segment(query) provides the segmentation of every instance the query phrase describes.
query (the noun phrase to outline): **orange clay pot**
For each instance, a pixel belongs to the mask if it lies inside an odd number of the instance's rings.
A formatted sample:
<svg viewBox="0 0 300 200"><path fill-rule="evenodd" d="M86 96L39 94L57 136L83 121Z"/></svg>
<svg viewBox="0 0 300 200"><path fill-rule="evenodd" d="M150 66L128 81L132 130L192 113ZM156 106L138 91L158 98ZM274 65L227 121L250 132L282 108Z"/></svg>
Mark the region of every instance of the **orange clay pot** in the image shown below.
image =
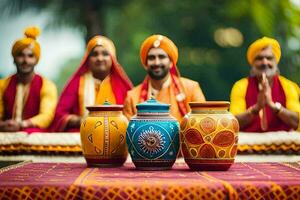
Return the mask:
<svg viewBox="0 0 300 200"><path fill-rule="evenodd" d="M89 115L85 118L81 125L80 130L81 139L82 145L82 150L88 166L93 166L108 167L119 166L123 165L126 160L127 156L126 139L126 130L128 125L128 121L126 117L122 114L123 106L121 105L112 105L105 103L104 105L98 106L90 106L86 108L89 110Z"/></svg>
<svg viewBox="0 0 300 200"><path fill-rule="evenodd" d="M185 161L191 170L228 170L233 163L237 152L238 135L239 125L237 120L228 110L230 103L225 101L206 101L208 102L201 103L193 102L189 103L191 110L184 118L181 123L181 131L180 135L182 152Z"/></svg>

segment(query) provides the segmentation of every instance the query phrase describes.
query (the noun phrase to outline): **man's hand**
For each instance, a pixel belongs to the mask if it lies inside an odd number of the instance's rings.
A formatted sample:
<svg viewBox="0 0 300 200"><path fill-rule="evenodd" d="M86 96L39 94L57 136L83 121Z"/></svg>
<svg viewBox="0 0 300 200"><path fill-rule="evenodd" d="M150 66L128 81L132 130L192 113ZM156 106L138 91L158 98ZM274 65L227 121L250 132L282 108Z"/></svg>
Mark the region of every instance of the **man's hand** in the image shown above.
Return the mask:
<svg viewBox="0 0 300 200"><path fill-rule="evenodd" d="M261 80L258 86L259 86L259 92L257 98L257 102L254 106L253 108L255 112L256 113L257 113L267 105L267 103L269 96L267 95L271 95L271 90L269 85L268 80L265 73L263 73L262 76Z"/></svg>
<svg viewBox="0 0 300 200"><path fill-rule="evenodd" d="M257 97L257 102L255 106L258 111L265 107L266 103L266 98L265 94L263 90L260 90Z"/></svg>
<svg viewBox="0 0 300 200"><path fill-rule="evenodd" d="M16 132L21 130L20 124L14 120L5 120L7 121L2 121L0 127L0 131L7 132Z"/></svg>
<svg viewBox="0 0 300 200"><path fill-rule="evenodd" d="M269 106L273 105L274 103L272 99L272 95L271 88L269 84L269 82L267 78L265 73L262 74L262 79L261 83L262 89L263 95L264 93L265 104Z"/></svg>
<svg viewBox="0 0 300 200"><path fill-rule="evenodd" d="M82 118L80 116L76 115L71 115L68 121L67 127L72 128L79 128L81 124L81 120Z"/></svg>

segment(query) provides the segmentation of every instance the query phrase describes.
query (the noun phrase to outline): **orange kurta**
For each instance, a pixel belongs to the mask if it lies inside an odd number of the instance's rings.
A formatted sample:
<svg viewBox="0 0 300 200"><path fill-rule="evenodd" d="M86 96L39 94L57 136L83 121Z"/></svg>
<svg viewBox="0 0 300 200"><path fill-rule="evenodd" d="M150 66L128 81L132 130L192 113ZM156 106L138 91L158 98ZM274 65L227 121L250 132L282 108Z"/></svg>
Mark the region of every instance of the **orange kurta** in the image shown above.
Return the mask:
<svg viewBox="0 0 300 200"><path fill-rule="evenodd" d="M180 113L177 100L173 90L173 83L172 83L167 87L165 87L160 90L157 95L156 98L159 102L170 104L170 112L172 116L174 116L180 123L183 117L181 113ZM205 98L201 89L198 83L198 82L185 78L181 77L180 80L183 86L183 88L185 95L185 100L187 108L189 108L188 103L189 102L193 102L195 101L200 102L204 102ZM136 108L136 104L140 103L139 100L142 87L142 83L128 92L125 100L124 107L124 112L125 116L129 119L134 115L135 115L137 111ZM150 98L151 93L150 95L149 93L148 98Z"/></svg>

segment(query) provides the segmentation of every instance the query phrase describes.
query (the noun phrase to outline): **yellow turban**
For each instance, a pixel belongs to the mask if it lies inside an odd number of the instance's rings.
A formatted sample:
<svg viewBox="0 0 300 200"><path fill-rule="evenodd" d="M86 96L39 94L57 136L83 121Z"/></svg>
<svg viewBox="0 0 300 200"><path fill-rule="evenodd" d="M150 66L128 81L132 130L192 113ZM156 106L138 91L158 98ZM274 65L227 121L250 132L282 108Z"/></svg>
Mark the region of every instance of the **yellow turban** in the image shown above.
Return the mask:
<svg viewBox="0 0 300 200"><path fill-rule="evenodd" d="M12 48L12 53L13 57L15 57L24 49L28 47L31 49L32 49L33 53L37 59L37 61L39 60L40 56L40 46L38 42L36 41L36 37L40 35L40 29L37 27L29 27L27 28L26 28L24 33L25 37L15 42Z"/></svg>
<svg viewBox="0 0 300 200"><path fill-rule="evenodd" d="M281 51L280 46L277 40L271 38L265 37L264 37L257 40L250 45L247 51L247 59L250 65L252 65L255 58L260 51L265 48L269 46L273 47L272 48L272 51L274 55L277 62L277 64L280 60L281 55Z"/></svg>
<svg viewBox="0 0 300 200"><path fill-rule="evenodd" d="M89 41L87 45L86 51L86 55L89 55L92 50L95 46L102 46L109 51L109 53L115 57L116 57L116 50L114 45L112 41L106 37L97 35L99 36L95 36L91 39Z"/></svg>
<svg viewBox="0 0 300 200"><path fill-rule="evenodd" d="M140 50L140 58L142 63L146 68L147 64L147 56L150 49L154 47L155 48L159 47L161 48L167 53L174 64L175 65L176 65L178 58L178 50L176 46L170 39L165 36L159 35L153 35L149 37L143 42L143 43Z"/></svg>

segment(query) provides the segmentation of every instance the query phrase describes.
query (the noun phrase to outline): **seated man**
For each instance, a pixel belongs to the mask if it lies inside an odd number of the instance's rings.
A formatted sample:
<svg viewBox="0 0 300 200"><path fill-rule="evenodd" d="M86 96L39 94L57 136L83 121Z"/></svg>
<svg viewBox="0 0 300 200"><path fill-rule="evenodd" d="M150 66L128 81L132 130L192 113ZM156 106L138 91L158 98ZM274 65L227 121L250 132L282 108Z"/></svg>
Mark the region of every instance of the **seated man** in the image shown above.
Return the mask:
<svg viewBox="0 0 300 200"><path fill-rule="evenodd" d="M279 74L278 64L280 60L281 52L279 43L274 39L263 37L250 45L247 52L247 59L250 65L251 65L250 76L237 81L234 85L231 92L231 105L230 110L237 118L239 122L241 131L246 132L284 131L295 130L299 128L299 115L300 111L299 94L295 86L296 84L280 75Z"/></svg>
<svg viewBox="0 0 300 200"><path fill-rule="evenodd" d="M176 65L178 57L178 50L174 43L167 37L160 35L152 35L145 40L141 46L140 55L141 61L148 74L143 82L132 90L128 92L124 107L124 113L128 119L137 112L135 106L139 103L145 101L151 97L155 97L158 101L172 105L170 108L171 115L175 117L180 122L184 116L190 109L188 103L193 101L204 102L205 98L198 83L189 79L181 77Z"/></svg>
<svg viewBox="0 0 300 200"><path fill-rule="evenodd" d="M103 104L106 100L113 104L123 104L125 98L128 90L132 89L132 84L121 66L116 59L116 51L113 42L104 36L95 36L88 42L86 52L82 61L81 65L65 87L62 93L57 107L54 121L51 128L52 131L60 131L79 132L82 117L86 116L89 113L85 107L97 104Z"/></svg>
<svg viewBox="0 0 300 200"><path fill-rule="evenodd" d="M12 55L17 69L17 73L6 78L0 81L0 131L7 132L23 131L32 132L42 131L50 125L54 116L55 109L57 101L57 93L56 86L50 81L34 72L34 68L38 62L40 57L40 46L36 39L40 32L37 27L30 27L25 30L25 35L26 37L15 42L12 49Z"/></svg>

